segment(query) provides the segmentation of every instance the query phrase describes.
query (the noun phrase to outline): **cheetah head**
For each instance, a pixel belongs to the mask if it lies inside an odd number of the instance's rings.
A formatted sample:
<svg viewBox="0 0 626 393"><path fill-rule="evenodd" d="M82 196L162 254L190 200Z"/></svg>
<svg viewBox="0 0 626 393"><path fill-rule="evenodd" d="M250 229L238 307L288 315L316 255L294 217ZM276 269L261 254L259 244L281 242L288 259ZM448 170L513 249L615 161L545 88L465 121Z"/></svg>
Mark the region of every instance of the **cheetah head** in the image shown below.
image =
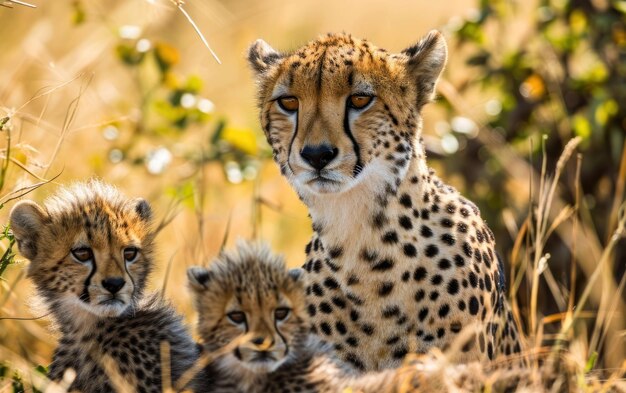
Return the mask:
<svg viewBox="0 0 626 393"><path fill-rule="evenodd" d="M416 44L397 54L392 54L369 43L344 34L330 34L308 44L289 54L278 53L262 40L256 41L249 49L248 57L258 83L258 98L262 126L281 170L306 202L307 197L344 192L361 184L380 189L399 182L406 174L412 158L423 156L423 148L418 141L421 124L420 109L433 97L435 85L446 62L447 50L445 39L434 30Z"/></svg>
<svg viewBox="0 0 626 393"><path fill-rule="evenodd" d="M15 205L10 214L10 224L21 254L30 260L28 274L51 310L70 317L75 312L87 311L98 316L109 317L119 316L134 305L144 288L147 276L150 270L153 250L151 225L151 208L144 199L126 199L113 187L95 180L87 183L78 183L68 188L64 188L46 200L43 207L31 201L23 201Z"/></svg>
<svg viewBox="0 0 626 393"><path fill-rule="evenodd" d="M239 242L236 252L224 252L207 268L194 266L188 270L188 278L198 316L198 331L206 350L218 355L219 364L223 370L260 373L273 371L292 358L302 346L309 330L309 325L305 310L305 296L300 268L287 272L282 258L272 255L267 247Z"/></svg>

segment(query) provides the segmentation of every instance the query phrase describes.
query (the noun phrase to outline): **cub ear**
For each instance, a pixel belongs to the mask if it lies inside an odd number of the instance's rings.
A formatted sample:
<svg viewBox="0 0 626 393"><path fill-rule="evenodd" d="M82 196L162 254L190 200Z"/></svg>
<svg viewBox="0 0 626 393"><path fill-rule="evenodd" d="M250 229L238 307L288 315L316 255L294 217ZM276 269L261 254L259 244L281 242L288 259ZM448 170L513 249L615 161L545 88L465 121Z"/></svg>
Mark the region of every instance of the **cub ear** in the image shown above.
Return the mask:
<svg viewBox="0 0 626 393"><path fill-rule="evenodd" d="M208 285L211 279L211 275L209 271L205 267L195 266L191 266L187 271L187 275L191 289L196 292L200 292L204 291L208 289Z"/></svg>
<svg viewBox="0 0 626 393"><path fill-rule="evenodd" d="M50 217L39 205L32 201L26 200L17 203L12 209L10 213L10 226L17 242L20 253L25 257L32 261L37 256L38 250L38 240L46 220Z"/></svg>
<svg viewBox="0 0 626 393"><path fill-rule="evenodd" d="M142 220L148 223L152 221L152 209L149 203L145 199L139 198L134 199L134 207L135 211Z"/></svg>
<svg viewBox="0 0 626 393"><path fill-rule="evenodd" d="M416 81L417 91L417 107L419 109L433 98L436 83L440 75L444 68L447 58L447 45L442 34L436 30L432 30L416 44L401 52L408 57L407 66L408 73Z"/></svg>
<svg viewBox="0 0 626 393"><path fill-rule="evenodd" d="M300 287L304 287L305 281L305 271L301 268L293 268L288 271L288 273L289 279L295 284Z"/></svg>
<svg viewBox="0 0 626 393"><path fill-rule="evenodd" d="M283 55L276 51L271 46L261 39L259 39L253 43L248 50L248 60L250 65L257 75L257 76L264 73L283 58Z"/></svg>
<svg viewBox="0 0 626 393"><path fill-rule="evenodd" d="M299 282L304 280L304 270L301 268L293 268L288 271L288 273L289 277L295 282Z"/></svg>

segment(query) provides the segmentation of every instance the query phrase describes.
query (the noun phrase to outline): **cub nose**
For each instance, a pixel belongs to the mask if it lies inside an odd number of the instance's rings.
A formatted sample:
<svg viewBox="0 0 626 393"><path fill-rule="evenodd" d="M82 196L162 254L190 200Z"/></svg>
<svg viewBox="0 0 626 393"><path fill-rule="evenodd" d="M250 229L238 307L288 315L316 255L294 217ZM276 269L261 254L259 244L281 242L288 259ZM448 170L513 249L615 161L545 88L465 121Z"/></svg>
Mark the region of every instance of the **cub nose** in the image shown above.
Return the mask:
<svg viewBox="0 0 626 393"><path fill-rule="evenodd" d="M121 277L111 277L104 279L102 282L102 286L108 291L112 294L118 293L120 289L122 289L125 284L125 280Z"/></svg>
<svg viewBox="0 0 626 393"><path fill-rule="evenodd" d="M257 346L263 346L268 348L273 346L274 345L274 341L272 338L268 337L257 336L251 340L252 343Z"/></svg>
<svg viewBox="0 0 626 393"><path fill-rule="evenodd" d="M322 169L327 165L336 157L338 153L338 149L328 145L322 144L323 145L312 146L308 145L303 148L300 153L301 157L309 164L314 168L318 170Z"/></svg>

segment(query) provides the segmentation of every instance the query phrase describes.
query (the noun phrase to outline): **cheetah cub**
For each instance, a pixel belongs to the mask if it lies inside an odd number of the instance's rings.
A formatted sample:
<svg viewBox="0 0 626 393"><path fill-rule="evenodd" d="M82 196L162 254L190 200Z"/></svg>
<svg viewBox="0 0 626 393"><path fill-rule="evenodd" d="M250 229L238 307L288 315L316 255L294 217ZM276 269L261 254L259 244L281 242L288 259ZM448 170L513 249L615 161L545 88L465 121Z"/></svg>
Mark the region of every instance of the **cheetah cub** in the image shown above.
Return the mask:
<svg viewBox="0 0 626 393"><path fill-rule="evenodd" d="M280 53L261 40L254 43L248 53L250 64L256 75L261 124L280 169L308 208L314 233L306 249L307 306L315 331L334 346L340 357L361 370L376 370L398 366L408 353L428 353L432 348L447 349L459 361L492 360L521 350L518 330L505 299L504 273L495 251L495 239L476 206L438 178L427 165L422 135L422 110L434 95L436 83L446 63L447 49L443 36L435 31L401 52L392 53L347 34L328 34L290 53Z"/></svg>
<svg viewBox="0 0 626 393"><path fill-rule="evenodd" d="M153 266L155 234L151 228L152 216L150 205L144 199L127 199L111 186L94 180L64 188L45 201L43 208L32 201L23 201L15 205L10 214L10 223L21 254L30 260L28 274L51 314L61 337L49 369L49 378L56 382L62 381L68 370L73 369L76 375L68 390L86 392L114 392L123 388L138 392L162 392L161 347L169 347L170 379L174 384L197 359L198 350L176 312L156 294L146 299L142 296L148 275Z"/></svg>
<svg viewBox="0 0 626 393"><path fill-rule="evenodd" d="M410 388L408 377L403 370L389 371L356 377L351 368L346 368L334 358L331 352L310 333L310 324L306 308L305 292L302 271L298 269L287 271L282 258L272 254L267 247L240 242L235 252L224 252L208 267L192 267L187 271L195 307L198 312L198 331L205 351L216 358L210 366L216 375L213 382L207 383L209 390L218 392L339 392L349 388L363 392L393 392L399 387Z"/></svg>

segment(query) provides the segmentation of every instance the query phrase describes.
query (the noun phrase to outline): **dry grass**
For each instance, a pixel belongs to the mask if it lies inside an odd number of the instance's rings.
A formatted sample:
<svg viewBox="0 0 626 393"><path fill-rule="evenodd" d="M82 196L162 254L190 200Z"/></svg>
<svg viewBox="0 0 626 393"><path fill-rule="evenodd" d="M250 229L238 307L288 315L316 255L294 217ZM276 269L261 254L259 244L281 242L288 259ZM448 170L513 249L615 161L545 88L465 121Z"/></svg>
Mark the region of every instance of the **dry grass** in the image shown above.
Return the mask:
<svg viewBox="0 0 626 393"><path fill-rule="evenodd" d="M131 125L141 101L130 72L111 55L117 38L111 31L123 24L141 25L146 36L171 39L182 52L181 71L200 73L207 85L203 91L233 123L258 130L253 100L252 81L241 56L247 44L260 36L280 47L291 47L324 31L348 30L397 51L437 24L443 22L470 4L466 1L428 7L401 2L390 8L368 0L356 10L344 3L306 1L295 6L273 1L260 5L249 0L231 8L216 2L145 2L111 1L104 10L102 4L91 0L80 3L89 10L87 23L73 27L69 21L70 2L34 2L39 8L29 9L23 1L0 1L0 17L0 70L0 125L4 140L0 173L0 222L7 222L6 213L14 200L27 195L38 200L55 189L55 185L95 175L117 184L130 195L142 195L153 201L162 220L160 266L150 285L171 298L190 323L193 319L189 298L184 289L184 271L188 265L203 263L239 237L268 239L274 248L285 253L291 266L302 264L302 249L311 233L305 209L270 161L261 163L256 181L235 185L227 183L220 164L212 163L191 174L183 159L176 156L169 172L159 176L149 175L144 167L109 163L104 155L110 146L100 133L106 124ZM561 199L562 174L570 160L578 173L585 158L574 154L578 140L572 140L554 168L544 165L538 174L526 158L498 138L495 131L483 126L477 138L508 172L512 183L527 185L518 192L528 195L527 218L519 225L513 250L504 250L512 266L510 293L518 320L527 320L529 368L512 370L487 370L475 364L456 368L447 363L445 354L437 354L410 367L434 386L444 385L450 391L498 391L511 382L519 391L624 391L626 364L624 287L626 279L616 282L612 275L616 262L612 254L625 234L624 191L626 180L626 147L622 158L609 225L613 236L599 240L579 188L574 206ZM0 267L0 340L0 360L21 373L26 390L44 387L47 381L34 367L48 363L56 340L50 335L44 316L33 312L32 287L24 278L23 261L18 257L15 265ZM574 255L569 275L586 277L585 288L562 288L551 266L547 240L557 235ZM472 107L449 80L442 82L440 92L459 114L471 117ZM531 284L529 318L522 318L515 297L524 279ZM187 146L202 145L207 138L205 130L192 127L180 140ZM193 185L187 194L174 197L164 191L184 180ZM556 315L541 315L539 305L552 297L561 310ZM61 384L47 387L52 391L65 391L71 382L71 373ZM11 257L10 238L2 242L4 259ZM430 15L416 32L414 15ZM11 390L11 379L0 380L0 393ZM215 55L205 37L215 46L223 65L211 60ZM461 65L452 61L450 75L461 71ZM371 24L383 13L391 22ZM356 13L353 21L345 22L345 12ZM425 118L427 131L437 115ZM581 293L576 304L571 293ZM538 284L544 280L549 290Z"/></svg>

